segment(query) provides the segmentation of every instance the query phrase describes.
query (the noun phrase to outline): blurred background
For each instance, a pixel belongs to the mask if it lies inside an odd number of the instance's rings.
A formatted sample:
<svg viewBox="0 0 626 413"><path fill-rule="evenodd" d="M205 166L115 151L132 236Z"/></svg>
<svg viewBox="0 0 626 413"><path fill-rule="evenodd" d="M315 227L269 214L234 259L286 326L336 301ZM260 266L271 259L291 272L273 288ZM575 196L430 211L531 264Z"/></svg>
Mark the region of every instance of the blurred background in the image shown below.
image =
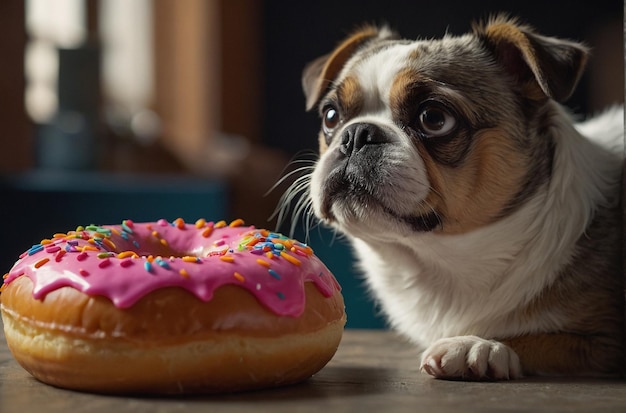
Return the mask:
<svg viewBox="0 0 626 413"><path fill-rule="evenodd" d="M484 1L452 0L299 0L1 0L0 11L0 215L5 226L0 233L0 275L9 270L17 255L42 238L83 225L116 223L128 218L138 221L183 218L233 219L240 217L257 226L275 228L275 220L270 218L288 182L266 195L294 159L308 158L316 150L318 115L305 112L299 77L306 62L330 51L339 40L363 22L389 24L407 38L426 38L466 32L473 21L504 10L550 35L583 41L593 48L591 62L575 95L566 104L580 116L624 100L623 3L619 0ZM383 322L361 284L345 243L322 227L309 232L311 244L344 286L349 327L383 327ZM302 225L296 226L296 237L305 237ZM288 233L289 224L278 229Z"/></svg>

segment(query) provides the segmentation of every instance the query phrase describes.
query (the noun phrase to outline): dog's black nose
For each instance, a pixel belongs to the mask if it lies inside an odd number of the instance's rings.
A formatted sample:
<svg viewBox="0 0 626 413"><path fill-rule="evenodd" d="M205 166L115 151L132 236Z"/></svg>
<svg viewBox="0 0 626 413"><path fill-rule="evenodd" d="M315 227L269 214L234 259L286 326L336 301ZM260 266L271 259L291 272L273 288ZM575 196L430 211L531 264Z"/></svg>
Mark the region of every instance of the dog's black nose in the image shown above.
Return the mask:
<svg viewBox="0 0 626 413"><path fill-rule="evenodd" d="M356 123L349 126L342 132L340 150L346 156L350 156L353 152L357 152L365 146L368 145L379 144L387 142L388 140L384 131L379 127L370 123Z"/></svg>

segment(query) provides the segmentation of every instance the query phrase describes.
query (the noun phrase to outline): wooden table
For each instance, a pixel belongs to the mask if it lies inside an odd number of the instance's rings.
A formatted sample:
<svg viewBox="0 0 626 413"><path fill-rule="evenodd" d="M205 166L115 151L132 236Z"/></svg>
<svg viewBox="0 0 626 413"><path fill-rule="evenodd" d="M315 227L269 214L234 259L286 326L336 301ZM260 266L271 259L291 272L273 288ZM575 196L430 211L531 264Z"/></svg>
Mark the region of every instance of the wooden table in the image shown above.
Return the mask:
<svg viewBox="0 0 626 413"><path fill-rule="evenodd" d="M513 382L474 383L436 380L418 371L417 351L390 331L347 330L335 358L319 373L305 383L284 388L230 395L162 398L121 397L86 394L54 388L36 381L15 362L7 348L3 335L0 331L0 413L72 412L109 413L214 412L311 412L324 413L350 411L359 412L455 412L549 411L554 412L589 411L626 413L626 381L615 381L560 379L529 379Z"/></svg>

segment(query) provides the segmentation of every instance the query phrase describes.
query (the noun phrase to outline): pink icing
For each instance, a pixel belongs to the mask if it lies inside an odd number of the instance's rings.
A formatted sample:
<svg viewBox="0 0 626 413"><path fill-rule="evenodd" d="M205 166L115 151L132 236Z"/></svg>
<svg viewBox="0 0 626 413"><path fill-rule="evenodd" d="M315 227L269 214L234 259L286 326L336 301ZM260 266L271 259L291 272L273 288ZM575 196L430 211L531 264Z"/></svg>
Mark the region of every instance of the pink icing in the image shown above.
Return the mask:
<svg viewBox="0 0 626 413"><path fill-rule="evenodd" d="M33 298L42 299L49 292L65 286L70 286L90 295L100 295L109 298L118 308L128 308L149 292L166 287L182 287L204 301L210 300L215 290L225 284L238 285L248 290L265 306L277 315L296 317L302 314L305 304L304 282L312 282L324 296L329 297L340 288L335 278L308 246L279 234L245 225L239 220L227 225L223 222L216 224L200 220L195 224L188 224L179 219L172 223L162 220L151 223L135 223L126 220L120 225L80 228L44 241L24 253L6 276L5 285L18 277L27 276L33 281Z"/></svg>

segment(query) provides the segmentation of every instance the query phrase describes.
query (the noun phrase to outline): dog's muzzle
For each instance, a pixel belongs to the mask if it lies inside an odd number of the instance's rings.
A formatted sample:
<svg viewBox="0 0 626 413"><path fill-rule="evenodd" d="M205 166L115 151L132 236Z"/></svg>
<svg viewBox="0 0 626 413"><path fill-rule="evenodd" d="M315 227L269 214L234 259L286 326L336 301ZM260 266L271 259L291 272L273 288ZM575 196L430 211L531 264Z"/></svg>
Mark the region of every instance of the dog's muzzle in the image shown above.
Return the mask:
<svg viewBox="0 0 626 413"><path fill-rule="evenodd" d="M320 214L327 220L336 221L333 205L341 205L344 212L360 210L359 220L365 218L363 214L378 211L393 220L407 224L415 231L430 231L441 225L441 217L433 210L424 214L408 215L397 212L394 206L396 202L401 202L390 188L396 188L402 181L394 182L394 171L397 166L390 160L399 149L394 144L395 140L392 130L373 123L360 122L347 125L335 139L339 139L337 148L327 156L324 168L326 172L320 199Z"/></svg>

